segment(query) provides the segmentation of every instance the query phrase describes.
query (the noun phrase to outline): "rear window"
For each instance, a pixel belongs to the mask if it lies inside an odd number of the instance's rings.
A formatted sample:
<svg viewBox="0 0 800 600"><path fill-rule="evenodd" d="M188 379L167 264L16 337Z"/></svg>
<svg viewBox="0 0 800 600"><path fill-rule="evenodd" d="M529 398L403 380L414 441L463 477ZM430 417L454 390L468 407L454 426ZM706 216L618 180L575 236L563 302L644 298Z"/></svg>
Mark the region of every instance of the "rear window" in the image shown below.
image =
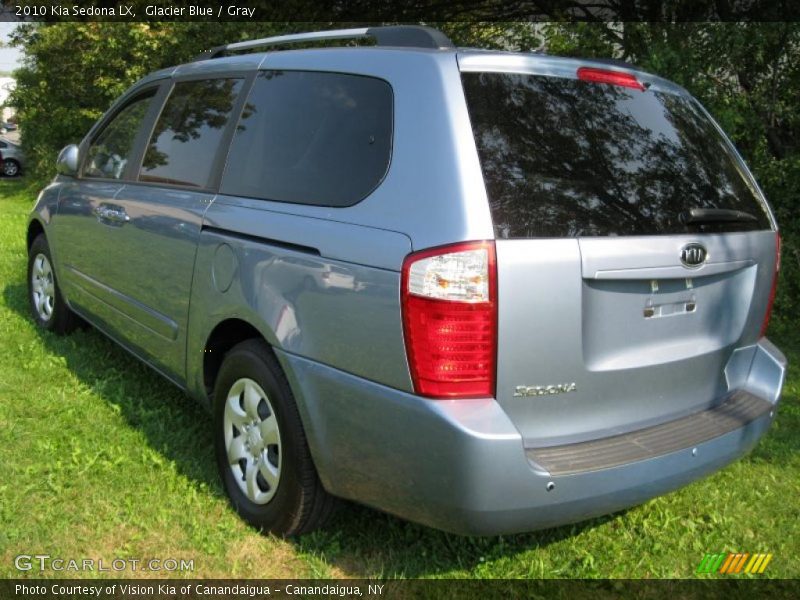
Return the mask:
<svg viewBox="0 0 800 600"><path fill-rule="evenodd" d="M721 135L692 100L672 94L554 77L485 72L463 74L464 89L498 238L642 235L770 229L770 223L764 207L746 181ZM752 220L714 221L686 218L692 209L720 209L742 211L752 216Z"/></svg>
<svg viewBox="0 0 800 600"><path fill-rule="evenodd" d="M366 197L382 180L389 166L392 138L392 90L387 82L371 77L335 73L292 71L266 71L260 73L249 96L234 136L221 189L222 193L285 202L336 207L351 206Z"/></svg>

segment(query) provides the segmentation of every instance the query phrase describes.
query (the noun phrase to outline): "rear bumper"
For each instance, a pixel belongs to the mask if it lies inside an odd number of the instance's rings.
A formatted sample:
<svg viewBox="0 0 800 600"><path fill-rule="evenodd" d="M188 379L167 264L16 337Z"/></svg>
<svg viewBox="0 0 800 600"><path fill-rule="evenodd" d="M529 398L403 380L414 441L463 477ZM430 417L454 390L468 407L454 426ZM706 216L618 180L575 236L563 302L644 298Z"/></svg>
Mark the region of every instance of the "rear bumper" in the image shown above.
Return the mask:
<svg viewBox="0 0 800 600"><path fill-rule="evenodd" d="M430 401L291 355L278 352L296 395L314 460L325 488L332 493L432 527L463 534L490 535L529 531L577 521L623 509L679 487L721 468L752 449L773 420L785 372L785 357L764 338L757 345L736 351L726 372L732 390L744 390L774 406L732 430L711 439L647 459L594 470L554 474L529 459L519 433L499 405L492 399L445 401Z"/></svg>

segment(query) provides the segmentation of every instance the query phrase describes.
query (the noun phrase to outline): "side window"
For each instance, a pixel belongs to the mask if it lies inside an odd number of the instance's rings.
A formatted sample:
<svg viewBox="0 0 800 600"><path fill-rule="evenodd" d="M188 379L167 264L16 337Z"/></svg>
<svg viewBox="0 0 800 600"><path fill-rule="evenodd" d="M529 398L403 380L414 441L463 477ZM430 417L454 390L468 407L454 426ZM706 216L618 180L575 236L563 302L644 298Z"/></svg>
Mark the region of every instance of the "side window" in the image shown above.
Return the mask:
<svg viewBox="0 0 800 600"><path fill-rule="evenodd" d="M376 78L336 73L294 71L267 71L259 74L244 109L232 143L221 188L222 193L286 202L336 207L351 206L369 195L382 180L389 166L392 140L392 91L389 84Z"/></svg>
<svg viewBox="0 0 800 600"><path fill-rule="evenodd" d="M4 142L0 141L0 149L7 148L7 144Z"/></svg>
<svg viewBox="0 0 800 600"><path fill-rule="evenodd" d="M131 156L135 139L155 93L153 89L129 103L111 120L89 146L86 162L83 173L83 177L98 178L120 179Z"/></svg>
<svg viewBox="0 0 800 600"><path fill-rule="evenodd" d="M144 182L154 182L203 188L208 185L215 156L242 84L242 79L211 79L176 84L165 104L148 144L138 179Z"/></svg>

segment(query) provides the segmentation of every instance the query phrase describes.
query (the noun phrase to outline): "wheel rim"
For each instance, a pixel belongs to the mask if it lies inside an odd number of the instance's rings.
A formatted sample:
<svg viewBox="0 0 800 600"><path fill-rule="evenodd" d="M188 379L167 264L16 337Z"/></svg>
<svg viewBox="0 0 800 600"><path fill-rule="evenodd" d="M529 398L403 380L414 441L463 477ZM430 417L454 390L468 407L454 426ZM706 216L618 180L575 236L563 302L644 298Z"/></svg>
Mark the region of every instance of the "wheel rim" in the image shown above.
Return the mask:
<svg viewBox="0 0 800 600"><path fill-rule="evenodd" d="M239 488L251 502L262 505L268 503L275 495L280 480L282 452L279 428L272 405L267 395L256 382L248 378L243 378L236 381L231 387L226 398L224 417L225 445L229 467Z"/></svg>
<svg viewBox="0 0 800 600"><path fill-rule="evenodd" d="M3 166L4 170L4 174L7 176L15 176L18 171L18 167L14 162L10 161L5 161Z"/></svg>
<svg viewBox="0 0 800 600"><path fill-rule="evenodd" d="M31 276L31 281L32 299L35 310L40 319L45 322L49 321L52 317L55 300L55 288L53 272L49 259L43 254L39 253L34 258Z"/></svg>

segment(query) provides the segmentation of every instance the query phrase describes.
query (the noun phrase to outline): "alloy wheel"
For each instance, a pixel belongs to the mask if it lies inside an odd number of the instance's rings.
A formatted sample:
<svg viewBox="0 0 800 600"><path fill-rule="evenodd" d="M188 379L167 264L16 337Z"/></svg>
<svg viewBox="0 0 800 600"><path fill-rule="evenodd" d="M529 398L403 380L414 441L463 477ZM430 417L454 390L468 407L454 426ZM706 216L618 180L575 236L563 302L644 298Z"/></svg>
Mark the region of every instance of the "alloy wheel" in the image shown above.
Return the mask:
<svg viewBox="0 0 800 600"><path fill-rule="evenodd" d="M39 252L34 259L33 266L31 273L31 290L33 302L36 312L39 317L43 322L47 322L52 318L55 302L55 287L52 267L47 257L43 254Z"/></svg>
<svg viewBox="0 0 800 600"><path fill-rule="evenodd" d="M280 480L282 455L280 433L272 404L263 389L254 381L248 378L241 378L234 383L227 394L223 422L226 448L229 467L239 488L249 500L256 504L262 505L268 503L275 495Z"/></svg>

